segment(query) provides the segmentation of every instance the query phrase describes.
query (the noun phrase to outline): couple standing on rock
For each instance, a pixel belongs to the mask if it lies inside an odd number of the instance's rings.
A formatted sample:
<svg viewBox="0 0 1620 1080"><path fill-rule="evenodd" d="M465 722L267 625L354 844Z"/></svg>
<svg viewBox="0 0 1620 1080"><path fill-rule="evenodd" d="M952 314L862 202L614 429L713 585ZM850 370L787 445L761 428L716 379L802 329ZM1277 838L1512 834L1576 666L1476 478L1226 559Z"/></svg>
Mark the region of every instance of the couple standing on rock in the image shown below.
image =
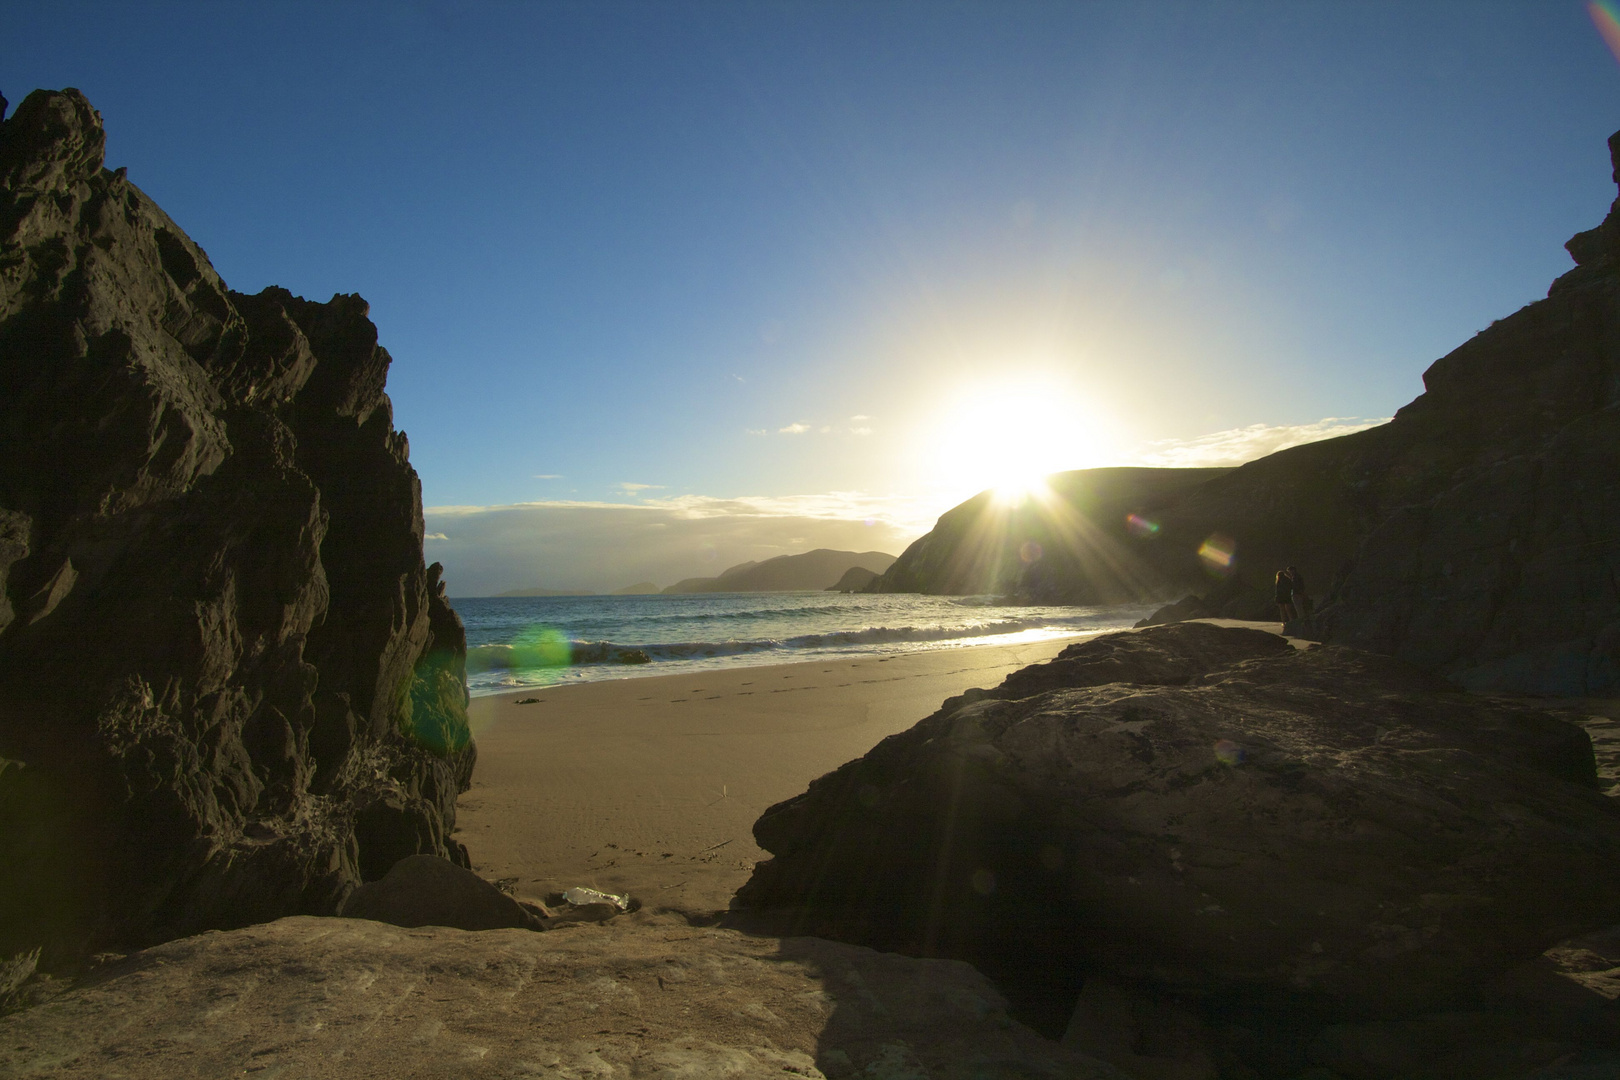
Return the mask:
<svg viewBox="0 0 1620 1080"><path fill-rule="evenodd" d="M1313 604L1305 590L1304 577L1296 567L1290 566L1276 573L1274 598L1282 622L1286 623L1295 619L1310 616Z"/></svg>

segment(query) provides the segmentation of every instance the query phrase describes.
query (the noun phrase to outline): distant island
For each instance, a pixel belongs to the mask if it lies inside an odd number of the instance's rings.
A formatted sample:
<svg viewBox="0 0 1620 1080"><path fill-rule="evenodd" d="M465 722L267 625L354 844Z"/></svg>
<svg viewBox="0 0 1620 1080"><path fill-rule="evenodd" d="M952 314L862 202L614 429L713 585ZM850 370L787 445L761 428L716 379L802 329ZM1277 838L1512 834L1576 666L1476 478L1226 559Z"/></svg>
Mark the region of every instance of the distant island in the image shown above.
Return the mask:
<svg viewBox="0 0 1620 1080"><path fill-rule="evenodd" d="M638 595L657 594L661 592L660 587L651 581L643 581L614 590L611 595Z"/></svg>
<svg viewBox="0 0 1620 1080"><path fill-rule="evenodd" d="M896 561L896 556L874 551L862 553L817 549L806 553L776 557L760 562L747 562L729 568L717 577L687 578L662 590L666 594L824 590L839 587L851 570L860 569L875 577L885 572Z"/></svg>

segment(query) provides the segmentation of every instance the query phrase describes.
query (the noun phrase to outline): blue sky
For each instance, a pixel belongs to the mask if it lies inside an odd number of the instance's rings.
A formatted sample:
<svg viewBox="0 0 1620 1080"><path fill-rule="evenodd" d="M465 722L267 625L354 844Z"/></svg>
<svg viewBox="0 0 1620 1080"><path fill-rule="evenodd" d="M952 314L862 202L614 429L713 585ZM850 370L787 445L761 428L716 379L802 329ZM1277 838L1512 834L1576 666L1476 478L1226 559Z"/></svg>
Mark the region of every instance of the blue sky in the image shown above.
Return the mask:
<svg viewBox="0 0 1620 1080"><path fill-rule="evenodd" d="M1569 264L1562 241L1599 221L1614 195L1604 140L1620 123L1620 70L1579 3L1308 4L840 3L79 4L1 4L0 88L15 104L32 87L80 86L106 117L109 154L198 241L233 288L363 293L395 362L389 386L430 506L435 549L462 593L539 584L608 588L656 573L677 576L849 535L895 551L938 511L1011 470L1234 459L1387 415L1421 391L1421 370L1486 325L1536 298ZM651 524L710 521L711 532L585 564L584 553L625 535L622 503ZM496 532L522 557L490 555Z"/></svg>

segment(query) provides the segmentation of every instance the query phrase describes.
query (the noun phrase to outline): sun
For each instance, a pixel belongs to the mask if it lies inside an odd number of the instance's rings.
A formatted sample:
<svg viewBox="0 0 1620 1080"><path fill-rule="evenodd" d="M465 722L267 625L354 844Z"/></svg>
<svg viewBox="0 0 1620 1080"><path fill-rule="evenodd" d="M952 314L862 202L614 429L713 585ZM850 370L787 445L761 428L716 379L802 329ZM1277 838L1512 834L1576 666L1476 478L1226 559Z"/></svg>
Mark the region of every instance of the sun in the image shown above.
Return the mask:
<svg viewBox="0 0 1620 1080"><path fill-rule="evenodd" d="M970 492L992 489L998 501L1012 503L1045 494L1045 478L1054 472L1102 465L1110 456L1111 433L1097 417L1097 411L1069 381L1049 374L979 380L962 386L945 402L922 435L920 449L928 473L937 486Z"/></svg>

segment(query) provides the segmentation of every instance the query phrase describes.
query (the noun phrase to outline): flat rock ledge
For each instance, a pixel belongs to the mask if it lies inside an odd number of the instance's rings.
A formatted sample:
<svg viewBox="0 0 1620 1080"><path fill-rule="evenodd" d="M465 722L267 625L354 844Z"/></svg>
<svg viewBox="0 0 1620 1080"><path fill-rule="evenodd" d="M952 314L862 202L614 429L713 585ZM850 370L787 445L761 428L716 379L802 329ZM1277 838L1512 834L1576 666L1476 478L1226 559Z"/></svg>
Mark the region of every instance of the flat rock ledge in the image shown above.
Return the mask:
<svg viewBox="0 0 1620 1080"><path fill-rule="evenodd" d="M840 1077L1125 1079L1125 1073L1041 1037L1008 1017L1006 1000L965 962L915 959L811 938L769 938L692 924L678 915L644 911L621 917L608 926L579 925L540 934L518 928L472 932L436 927L409 929L367 920L303 916L177 940L110 962L42 1004L0 1020L0 1076L175 1080L194 1077L387 1078L456 1076L590 1078Z"/></svg>

